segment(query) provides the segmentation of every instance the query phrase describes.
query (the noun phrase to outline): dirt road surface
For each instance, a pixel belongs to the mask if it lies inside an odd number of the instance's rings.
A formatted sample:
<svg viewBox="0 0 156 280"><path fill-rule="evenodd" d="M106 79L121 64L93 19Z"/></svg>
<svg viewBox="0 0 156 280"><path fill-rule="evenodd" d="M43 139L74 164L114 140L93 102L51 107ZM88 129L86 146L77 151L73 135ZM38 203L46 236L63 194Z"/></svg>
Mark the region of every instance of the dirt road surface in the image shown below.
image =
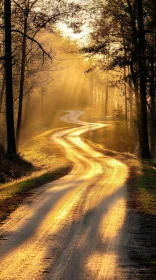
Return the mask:
<svg viewBox="0 0 156 280"><path fill-rule="evenodd" d="M73 123L74 127L59 131L52 135L51 140L61 146L64 150L68 158L73 162L74 166L70 174L58 180L43 186L37 190L12 214L1 228L0 259L0 279L41 280L47 279L58 280L81 280L134 279L141 279L136 272L135 262L132 262L129 255L129 251L132 251L135 244L134 236L133 224L137 222L137 216L134 215L133 223L127 222L127 191L126 182L128 175L128 169L124 164L95 150L84 142L80 137L84 132L101 128L107 125L96 123L89 123L78 120L84 112L80 111L68 111L61 119L66 122Z"/></svg>

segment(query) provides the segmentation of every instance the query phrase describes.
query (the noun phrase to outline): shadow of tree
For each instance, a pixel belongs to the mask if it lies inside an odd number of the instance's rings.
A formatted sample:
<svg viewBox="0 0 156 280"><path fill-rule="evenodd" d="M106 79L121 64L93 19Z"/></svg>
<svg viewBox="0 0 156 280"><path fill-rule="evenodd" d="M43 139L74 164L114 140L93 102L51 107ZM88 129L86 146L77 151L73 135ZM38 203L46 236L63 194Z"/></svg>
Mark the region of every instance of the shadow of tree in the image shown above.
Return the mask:
<svg viewBox="0 0 156 280"><path fill-rule="evenodd" d="M92 208L85 212L83 212L84 209L85 199L81 201L81 205L77 206L73 209L72 216L66 224L64 228L54 236L52 235L49 236L49 242L45 259L46 264L43 273L42 280L57 279L64 280L105 279L123 279L136 280L149 279L154 280L154 274L149 269L145 260L148 253L148 244L143 244L143 240L140 236L140 215L133 209L127 208L123 222L120 229L113 233L112 232L110 237L100 232L101 222L111 211L111 215L116 215L115 211L125 211L125 209L114 208L114 204L121 200L125 199L125 186L121 186L114 194L103 199L97 207ZM104 231L107 230L107 224L104 224ZM143 251L146 253L142 259ZM116 226L120 221L116 220ZM114 271L110 271L113 267Z"/></svg>
<svg viewBox="0 0 156 280"><path fill-rule="evenodd" d="M0 202L0 223L13 211L22 203L24 199L30 195L29 190L33 190L38 187L63 177L71 172L72 168L73 167L68 166L66 167L61 167L53 171L49 171L45 174L40 175L37 177L28 179L27 181L16 183L10 186L6 187L0 187L0 191L9 192L9 189L11 189L11 192L15 194L13 195L12 195L7 198L5 198L5 193L3 194L4 198L5 199Z"/></svg>
<svg viewBox="0 0 156 280"><path fill-rule="evenodd" d="M149 249L149 244L144 243L145 238L140 235L140 216L138 212L130 208L126 205L128 199L126 186L119 186L107 195L107 189L103 198L101 176L94 184L90 185L82 194L79 203L75 204L64 220L63 224L60 229L46 237L47 241L46 246L46 254L43 263L44 267L39 279L46 280L50 279L55 280L82 280L86 279L90 280L99 279L121 279L138 280L155 279L153 272L150 272L146 260ZM59 187L51 192L51 188L47 188L47 192L44 201L40 201L39 206L36 211L16 233L16 239L12 240L11 245L4 249L1 245L1 259L19 248L32 238L39 229L41 224L48 215L53 215L53 210L56 204L76 186L85 182L81 178L74 181L59 182ZM104 187L110 187L116 184L112 182ZM120 221L120 214L123 215ZM119 202L124 201L124 205ZM54 225L50 225L52 230Z"/></svg>

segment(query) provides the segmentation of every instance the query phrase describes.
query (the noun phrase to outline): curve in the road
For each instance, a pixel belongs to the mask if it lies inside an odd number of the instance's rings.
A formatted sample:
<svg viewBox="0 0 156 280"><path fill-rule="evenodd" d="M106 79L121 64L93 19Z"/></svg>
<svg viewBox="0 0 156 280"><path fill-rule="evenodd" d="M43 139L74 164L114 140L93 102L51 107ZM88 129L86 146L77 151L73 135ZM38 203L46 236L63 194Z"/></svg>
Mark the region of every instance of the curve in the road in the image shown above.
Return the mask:
<svg viewBox="0 0 156 280"><path fill-rule="evenodd" d="M62 178L43 187L23 205L17 210L13 214L9 220L1 227L1 231L7 240L2 242L0 249L0 279L23 279L82 280L86 279L90 280L99 279L125 279L125 273L120 264L120 260L123 256L123 250L121 244L121 234L123 225L126 215L126 188L125 184L128 174L128 168L122 163L113 158L105 156L84 142L80 137L85 132L102 128L106 126L105 124L84 122L78 119L85 112L79 111L67 111L65 116L61 117L63 121L72 123L78 126L55 132L51 139L63 148L68 158L73 162L74 166L70 174ZM126 260L127 256L124 252L124 257Z"/></svg>

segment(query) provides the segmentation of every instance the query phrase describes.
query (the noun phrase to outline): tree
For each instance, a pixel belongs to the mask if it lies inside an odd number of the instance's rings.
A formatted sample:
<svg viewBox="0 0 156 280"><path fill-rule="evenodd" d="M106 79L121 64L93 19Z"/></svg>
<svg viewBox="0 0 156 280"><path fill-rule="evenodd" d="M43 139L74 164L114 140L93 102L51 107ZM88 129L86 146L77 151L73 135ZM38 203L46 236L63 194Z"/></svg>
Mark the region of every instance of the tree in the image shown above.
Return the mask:
<svg viewBox="0 0 156 280"><path fill-rule="evenodd" d="M5 1L5 5L0 2L0 13L2 16L0 22L0 39L2 46L0 49L0 58L2 74L0 74L1 85L0 92L0 110L2 107L2 102L5 91L3 86L5 81L6 87L6 106L8 147L7 148L8 154L16 154L19 144L21 126L22 122L23 98L30 90L26 88L26 78L28 79L29 74L36 71L31 65L35 64L34 62L41 60L41 65L43 65L45 61L45 56L51 58L51 55L45 50L40 42L36 39L36 35L42 30L48 29L53 33L53 26L59 19L72 16L75 12L79 10L79 6L72 3L68 3L63 0L46 1L34 0L14 0L12 1ZM3 47L3 39L2 33L5 28L5 54L2 53ZM14 102L19 109L14 110ZM2 72L5 64L5 74ZM16 114L17 116L17 126L16 123ZM42 59L40 60L41 54L42 52ZM39 63L36 63L40 69ZM15 129L16 131L16 138L15 135ZM4 16L4 22L2 21Z"/></svg>
<svg viewBox="0 0 156 280"><path fill-rule="evenodd" d="M142 0L138 0L137 5L137 11L138 31L138 48L137 53L138 69L140 88L140 112L141 110L140 117L141 117L140 122L140 127L141 153L142 158L148 158L150 157L149 146L148 134L147 119L147 106L146 102L147 94L147 76L146 49L145 28L144 24L143 7Z"/></svg>
<svg viewBox="0 0 156 280"><path fill-rule="evenodd" d="M105 70L109 69L113 70L126 69L127 77L122 77L131 84L134 90L137 112L138 130L141 158L150 158L148 127L148 116L147 103L149 106L149 95L150 97L150 110L155 112L155 57L155 39L154 34L156 34L155 30L155 11L155 4L153 0L147 1L138 0L110 1L99 1L94 0L94 6L96 2L96 11L94 10L95 15L98 15L97 20L95 17L94 31L92 35L92 44L84 50L94 54L103 54L103 67Z"/></svg>
<svg viewBox="0 0 156 280"><path fill-rule="evenodd" d="M13 98L13 94L12 73L12 45L11 24L11 1L9 0L5 0L4 12L5 32L5 71L6 91L6 111L7 131L7 152L8 156L16 154L15 134L14 127L14 119Z"/></svg>
<svg viewBox="0 0 156 280"><path fill-rule="evenodd" d="M20 45L21 43L21 54L20 58L21 62L19 68L20 73L19 88L19 96L17 124L16 133L16 144L17 150L19 145L20 134L22 119L22 115L23 101L25 86L25 75L27 63L28 64L32 63L33 59L33 55L34 45L37 45L40 50L41 50L43 55L43 59L42 64L45 61L44 56L51 58L50 54L46 52L42 46L35 38L38 33L43 29L48 28L53 31L52 27L55 22L62 17L67 16L67 17L80 8L78 5L66 4L63 0L51 1L42 4L39 0L29 0L21 1L19 0L18 2L14 1L15 5L15 21L18 29L13 29L12 32L19 33L22 39ZM36 12L36 7L38 8Z"/></svg>
<svg viewBox="0 0 156 280"><path fill-rule="evenodd" d="M19 94L18 113L17 121L16 136L16 147L18 150L20 135L22 118L23 98L24 94L25 74L26 67L27 51L27 39L31 40L31 41L36 43L42 51L44 56L45 55L50 56L43 48L34 38L34 36L32 37L29 36L28 33L30 23L28 23L30 13L32 12L33 7L38 1L39 0L35 1L25 0L23 4L23 6L18 4L18 7L20 7L20 11L22 14L23 25L23 29L22 31L18 30L13 30L20 33L22 37L21 50L21 56L20 75L20 79L19 84L20 82L19 90ZM43 26L43 22L47 21L47 16L43 14L39 22L38 21L38 25L42 24ZM41 29L37 27L38 30L34 29L33 32L35 34ZM31 21L31 25L34 23L34 17L32 17ZM32 26L31 27L32 30Z"/></svg>

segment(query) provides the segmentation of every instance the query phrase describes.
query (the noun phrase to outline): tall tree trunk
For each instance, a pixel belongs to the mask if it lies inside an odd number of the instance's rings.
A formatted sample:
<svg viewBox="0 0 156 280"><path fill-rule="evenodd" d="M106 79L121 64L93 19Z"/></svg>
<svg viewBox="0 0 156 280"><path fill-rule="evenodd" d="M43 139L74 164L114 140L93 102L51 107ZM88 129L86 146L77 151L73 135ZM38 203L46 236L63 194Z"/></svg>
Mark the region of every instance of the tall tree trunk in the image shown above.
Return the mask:
<svg viewBox="0 0 156 280"><path fill-rule="evenodd" d="M138 32L136 24L137 20L137 10L138 0L132 2L129 0L127 0L127 3L129 10L130 17L131 19L132 37L133 48L132 57L130 64L130 69L135 90L135 99L137 111L137 124L139 141L139 145L142 155L142 149L141 122L141 109L140 102L139 81L138 57L138 53L140 53L140 51L138 47Z"/></svg>
<svg viewBox="0 0 156 280"><path fill-rule="evenodd" d="M8 155L12 155L16 154L15 132L14 129L14 117L13 98L13 94L12 73L12 46L11 25L11 2L10 0L6 0L4 1L5 5L4 15L5 25L5 67L6 95L6 114L7 134L7 153Z"/></svg>
<svg viewBox="0 0 156 280"><path fill-rule="evenodd" d="M26 100L25 109L23 121L23 126L26 126L28 121L28 114L29 116L28 112L29 114L30 100L30 96L29 92L26 96Z"/></svg>
<svg viewBox="0 0 156 280"><path fill-rule="evenodd" d="M3 102L5 90L5 65L3 62L3 68L2 81L2 85L0 95L0 114L2 111ZM3 54L5 58L5 51L4 46L5 38L5 34L3 30Z"/></svg>
<svg viewBox="0 0 156 280"><path fill-rule="evenodd" d="M148 135L147 113L146 97L147 83L147 79L146 58L146 50L145 33L144 26L143 11L142 0L138 0L137 14L138 18L138 37L139 41L138 48L139 52L137 56L138 60L139 73L140 83L140 115L141 119L140 123L140 127L141 151L141 157L144 158L150 158L149 144Z"/></svg>
<svg viewBox="0 0 156 280"><path fill-rule="evenodd" d="M2 79L2 85L0 95L0 114L2 111L3 101L4 97L5 87L5 74L3 71L3 79L2 77L3 81Z"/></svg>
<svg viewBox="0 0 156 280"><path fill-rule="evenodd" d="M128 111L127 96L127 86L125 78L126 80L126 67L124 67L124 86L125 100L125 116L126 124L127 134L128 132ZM126 53L125 56L126 58Z"/></svg>
<svg viewBox="0 0 156 280"><path fill-rule="evenodd" d="M16 131L16 147L18 151L20 135L22 119L22 114L23 100L24 88L25 72L26 54L26 45L27 39L26 41L26 36L23 35L22 48L22 53L21 66L20 83L19 99L18 112L17 126ZM28 10L27 4L25 4L25 8L24 23L24 29L23 33L25 34L27 33L28 17L28 13L30 12L27 12Z"/></svg>
<svg viewBox="0 0 156 280"><path fill-rule="evenodd" d="M141 123L140 118L141 120L140 113L140 96L138 86L138 76L137 70L135 75L134 68L134 64L131 60L130 67L130 69L132 77L132 79L135 91L134 90L135 96L136 111L137 123L138 134L139 140L139 146L141 151L141 136L140 121Z"/></svg>
<svg viewBox="0 0 156 280"><path fill-rule="evenodd" d="M133 91L131 85L129 89L129 94L130 108L130 134L132 138L133 126L133 115L134 117L133 110Z"/></svg>
<svg viewBox="0 0 156 280"><path fill-rule="evenodd" d="M154 87L155 81L154 64L154 55L152 55L151 60L151 76L150 81L151 79L150 84L150 94L151 110L151 124L150 122L151 129L150 127L151 131L151 154L153 158L155 154L155 150L156 138L155 140L156 134L156 127L155 123L156 119L155 102L155 85Z"/></svg>

